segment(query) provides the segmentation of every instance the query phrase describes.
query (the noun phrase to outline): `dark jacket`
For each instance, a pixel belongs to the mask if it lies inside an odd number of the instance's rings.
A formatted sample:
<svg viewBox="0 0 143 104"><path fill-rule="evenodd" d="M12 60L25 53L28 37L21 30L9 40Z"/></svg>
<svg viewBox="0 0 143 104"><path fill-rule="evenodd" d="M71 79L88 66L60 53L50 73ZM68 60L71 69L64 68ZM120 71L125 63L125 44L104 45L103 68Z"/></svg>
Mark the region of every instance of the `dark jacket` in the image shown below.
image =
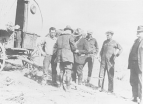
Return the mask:
<svg viewBox="0 0 143 104"><path fill-rule="evenodd" d="M75 43L74 40L73 36L71 34L65 33L63 34L62 34L59 36L55 45L55 48L57 52L57 55L56 62L72 62L73 64L74 60L73 51L77 50L76 49L76 47L74 43Z"/></svg>
<svg viewBox="0 0 143 104"><path fill-rule="evenodd" d="M81 38L76 44L77 48L79 51L79 53L74 54L75 59L75 63L82 64L86 63L85 62L86 57L87 59L88 49L88 44L86 39L85 38Z"/></svg>
<svg viewBox="0 0 143 104"><path fill-rule="evenodd" d="M143 39L141 39L139 46L136 47L138 47L137 50L137 60L136 60L138 63L138 65L137 65L139 69L138 68L137 73L142 73L143 65ZM133 62L131 53L133 49L133 46L129 55L128 64L128 69L133 69L134 66L132 65L134 65ZM135 42L137 41L136 39ZM135 44L135 43L134 42L134 44ZM134 61L135 61L135 60L134 59Z"/></svg>

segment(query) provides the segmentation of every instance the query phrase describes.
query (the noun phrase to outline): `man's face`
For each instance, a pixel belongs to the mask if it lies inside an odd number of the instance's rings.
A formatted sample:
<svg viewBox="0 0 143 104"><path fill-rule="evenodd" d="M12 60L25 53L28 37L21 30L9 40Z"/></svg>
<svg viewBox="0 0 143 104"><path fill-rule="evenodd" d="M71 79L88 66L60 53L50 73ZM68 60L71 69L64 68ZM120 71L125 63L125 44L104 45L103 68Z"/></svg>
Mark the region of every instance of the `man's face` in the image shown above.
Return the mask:
<svg viewBox="0 0 143 104"><path fill-rule="evenodd" d="M93 37L91 36L93 35L89 34L87 35L87 39L89 39Z"/></svg>
<svg viewBox="0 0 143 104"><path fill-rule="evenodd" d="M139 37L143 38L143 31L139 32L137 32L137 37Z"/></svg>
<svg viewBox="0 0 143 104"><path fill-rule="evenodd" d="M108 40L112 39L112 34L108 33L109 34L106 34Z"/></svg>
<svg viewBox="0 0 143 104"><path fill-rule="evenodd" d="M52 38L56 36L56 30L51 30L50 33L50 35Z"/></svg>

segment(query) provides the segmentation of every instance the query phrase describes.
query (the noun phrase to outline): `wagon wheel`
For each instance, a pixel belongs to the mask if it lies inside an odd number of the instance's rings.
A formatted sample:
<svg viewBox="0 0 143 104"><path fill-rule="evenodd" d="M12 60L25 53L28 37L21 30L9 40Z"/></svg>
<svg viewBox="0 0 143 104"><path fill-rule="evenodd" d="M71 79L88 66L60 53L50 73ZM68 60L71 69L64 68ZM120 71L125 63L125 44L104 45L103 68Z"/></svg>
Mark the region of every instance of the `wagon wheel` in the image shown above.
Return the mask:
<svg viewBox="0 0 143 104"><path fill-rule="evenodd" d="M2 71L5 65L5 56L6 58L5 50L4 46L0 43L0 71Z"/></svg>
<svg viewBox="0 0 143 104"><path fill-rule="evenodd" d="M27 68L32 68L32 65L31 65L25 61L23 60L22 59L23 66ZM31 55L32 51L33 50L27 50L27 56L29 56ZM27 59L32 61L33 60L28 57L27 58Z"/></svg>

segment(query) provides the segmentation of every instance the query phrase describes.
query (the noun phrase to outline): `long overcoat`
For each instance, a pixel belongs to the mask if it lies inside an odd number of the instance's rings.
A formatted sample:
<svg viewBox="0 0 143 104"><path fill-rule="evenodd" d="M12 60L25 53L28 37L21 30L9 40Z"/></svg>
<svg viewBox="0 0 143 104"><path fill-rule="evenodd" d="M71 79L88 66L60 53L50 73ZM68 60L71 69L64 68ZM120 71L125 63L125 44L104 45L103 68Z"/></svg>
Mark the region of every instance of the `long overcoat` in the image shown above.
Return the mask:
<svg viewBox="0 0 143 104"><path fill-rule="evenodd" d="M87 57L88 52L89 48L88 47L88 43L86 39L82 37L80 40L79 39L77 43L76 41L76 46L79 51L79 53L74 53L75 63L82 64L84 64Z"/></svg>
<svg viewBox="0 0 143 104"><path fill-rule="evenodd" d="M142 73L143 65L143 39L142 39L140 44L138 48L138 59L137 57L138 61L138 68L140 68L136 71L139 71L136 73ZM128 69L133 69L134 67L132 61L131 59L130 61L130 56L129 54L129 58L128 63L129 61L128 65Z"/></svg>
<svg viewBox="0 0 143 104"><path fill-rule="evenodd" d="M73 53L76 49L76 47L74 43L74 39L72 35L68 33L63 33L65 34L62 34L59 36L55 45L55 49L57 52L57 56L55 62L69 62L73 63L74 62L74 58Z"/></svg>

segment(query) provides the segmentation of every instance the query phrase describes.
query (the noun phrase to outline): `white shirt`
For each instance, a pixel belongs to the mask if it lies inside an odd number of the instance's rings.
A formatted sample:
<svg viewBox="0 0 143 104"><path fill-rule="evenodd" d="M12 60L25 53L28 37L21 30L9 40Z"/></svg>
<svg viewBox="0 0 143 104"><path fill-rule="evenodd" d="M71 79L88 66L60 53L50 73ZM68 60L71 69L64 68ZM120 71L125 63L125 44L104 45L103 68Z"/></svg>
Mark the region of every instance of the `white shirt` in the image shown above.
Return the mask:
<svg viewBox="0 0 143 104"><path fill-rule="evenodd" d="M56 38L52 38L48 36L44 37L40 43L41 45L45 43L45 53L49 55L53 55L54 46L56 42L57 39Z"/></svg>

